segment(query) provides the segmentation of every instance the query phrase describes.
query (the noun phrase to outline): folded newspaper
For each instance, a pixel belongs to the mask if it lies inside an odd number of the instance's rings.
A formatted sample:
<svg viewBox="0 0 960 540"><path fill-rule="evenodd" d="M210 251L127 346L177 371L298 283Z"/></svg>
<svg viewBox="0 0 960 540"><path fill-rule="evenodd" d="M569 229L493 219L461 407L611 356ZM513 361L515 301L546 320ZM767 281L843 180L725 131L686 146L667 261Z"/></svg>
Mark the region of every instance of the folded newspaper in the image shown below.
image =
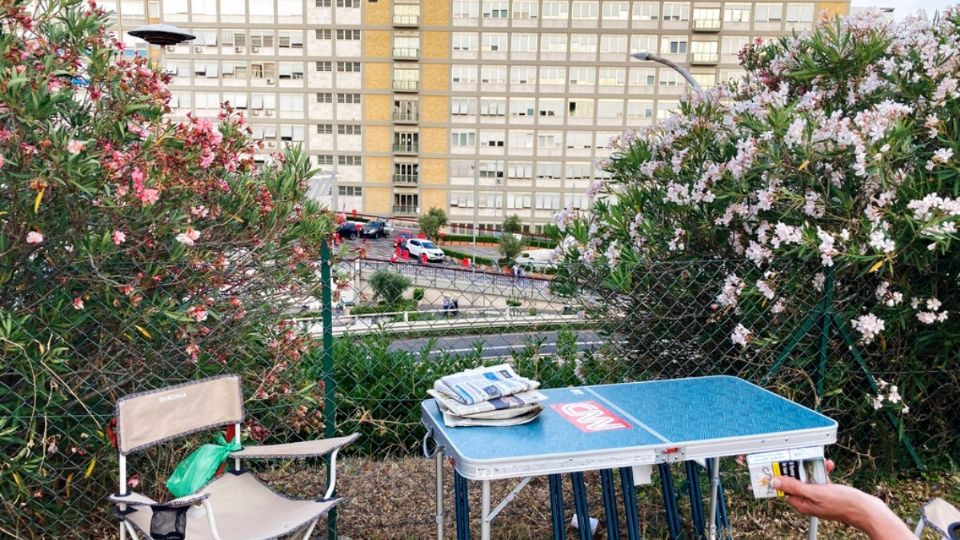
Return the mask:
<svg viewBox="0 0 960 540"><path fill-rule="evenodd" d="M504 426L521 424L534 420L544 408L538 403L548 398L544 394L536 390L538 382L518 376L509 365L503 364L496 366L469 370L439 379L428 393L435 398L444 418L444 423L448 426Z"/></svg>

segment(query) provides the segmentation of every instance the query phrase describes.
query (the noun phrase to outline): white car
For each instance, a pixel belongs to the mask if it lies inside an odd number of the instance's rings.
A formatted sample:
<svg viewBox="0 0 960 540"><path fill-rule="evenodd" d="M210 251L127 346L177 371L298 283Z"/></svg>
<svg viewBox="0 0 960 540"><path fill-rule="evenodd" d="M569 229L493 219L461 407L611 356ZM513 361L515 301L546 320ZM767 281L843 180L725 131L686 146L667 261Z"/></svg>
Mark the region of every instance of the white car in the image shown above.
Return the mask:
<svg viewBox="0 0 960 540"><path fill-rule="evenodd" d="M420 259L422 254L425 254L429 262L444 262L445 258L445 252L437 246L431 240L413 238L406 241L406 248L409 252L411 256Z"/></svg>
<svg viewBox="0 0 960 540"><path fill-rule="evenodd" d="M550 268L555 268L554 254L554 250L550 249L537 249L535 250L524 250L517 256L516 261L519 265L532 268L536 270L540 270Z"/></svg>

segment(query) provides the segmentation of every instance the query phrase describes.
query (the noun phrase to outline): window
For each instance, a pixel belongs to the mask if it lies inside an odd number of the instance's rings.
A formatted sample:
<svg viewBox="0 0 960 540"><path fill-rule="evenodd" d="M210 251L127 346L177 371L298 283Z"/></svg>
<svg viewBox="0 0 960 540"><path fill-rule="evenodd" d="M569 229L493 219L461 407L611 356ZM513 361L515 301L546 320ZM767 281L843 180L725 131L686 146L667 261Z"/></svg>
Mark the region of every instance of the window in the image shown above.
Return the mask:
<svg viewBox="0 0 960 540"><path fill-rule="evenodd" d="M336 6L339 8L360 8L360 0L336 0Z"/></svg>
<svg viewBox="0 0 960 540"><path fill-rule="evenodd" d="M625 86L626 80L626 68L600 68L598 79L600 86L608 86L621 87Z"/></svg>
<svg viewBox="0 0 960 540"><path fill-rule="evenodd" d="M452 47L454 51L474 51L478 50L478 37L477 33L454 32L452 36Z"/></svg>
<svg viewBox="0 0 960 540"><path fill-rule="evenodd" d="M483 18L506 19L509 17L509 4L507 0L484 0L483 5Z"/></svg>
<svg viewBox="0 0 960 540"><path fill-rule="evenodd" d="M477 101L473 98L453 98L451 101L451 114L456 116L475 115L477 111Z"/></svg>
<svg viewBox="0 0 960 540"><path fill-rule="evenodd" d="M706 88L710 88L716 86L717 80L716 73L692 73L692 75L701 87Z"/></svg>
<svg viewBox="0 0 960 540"><path fill-rule="evenodd" d="M223 64L223 71L222 69L223 78L227 79L231 78L236 79L247 79L247 66L246 62L233 62L225 61Z"/></svg>
<svg viewBox="0 0 960 540"><path fill-rule="evenodd" d="M302 5L301 0L278 0L277 7L277 12L281 19L285 17L290 18L297 18L302 17ZM222 4L225 0L221 0Z"/></svg>
<svg viewBox="0 0 960 540"><path fill-rule="evenodd" d="M695 21L720 21L720 10L717 8L694 8L693 15Z"/></svg>
<svg viewBox="0 0 960 540"><path fill-rule="evenodd" d="M657 36L653 35L634 35L631 39L631 43L630 52L655 52L658 50L657 43Z"/></svg>
<svg viewBox="0 0 960 540"><path fill-rule="evenodd" d="M744 4L732 4L728 3L725 7L724 14L724 21L729 22L750 22L750 12L751 8L750 4L742 3Z"/></svg>
<svg viewBox="0 0 960 540"><path fill-rule="evenodd" d="M525 98L510 98L510 112L511 116L520 117L531 117L535 115L535 103L533 99Z"/></svg>
<svg viewBox="0 0 960 540"><path fill-rule="evenodd" d="M633 2L633 21L655 21L659 19L659 3L655 2Z"/></svg>
<svg viewBox="0 0 960 540"><path fill-rule="evenodd" d="M663 37L661 47L661 52L665 54L686 54L688 42L686 37Z"/></svg>
<svg viewBox="0 0 960 540"><path fill-rule="evenodd" d="M738 55L741 50L747 45L749 38L745 36L724 36L722 43L722 53L725 55Z"/></svg>
<svg viewBox="0 0 960 540"><path fill-rule="evenodd" d="M281 80L288 79L298 80L303 78L303 65L301 62L293 63L288 63L282 62L278 64L278 75Z"/></svg>
<svg viewBox="0 0 960 540"><path fill-rule="evenodd" d="M483 116L505 116L506 112L506 100L502 98L494 98L490 99L480 99L480 114Z"/></svg>
<svg viewBox="0 0 960 540"><path fill-rule="evenodd" d="M317 61L315 65L317 72L332 72L332 61Z"/></svg>
<svg viewBox="0 0 960 540"><path fill-rule="evenodd" d="M786 22L791 23L812 23L814 16L814 6L811 4L788 4L786 11Z"/></svg>
<svg viewBox="0 0 960 540"><path fill-rule="evenodd" d="M602 9L602 21L626 21L629 17L629 4L626 2L604 1Z"/></svg>
<svg viewBox="0 0 960 540"><path fill-rule="evenodd" d="M513 52L518 53L535 53L538 49L538 36L535 34L515 33L511 35L512 44L511 44Z"/></svg>
<svg viewBox="0 0 960 540"><path fill-rule="evenodd" d="M621 119L623 115L624 104L622 100L599 100L597 104L597 119Z"/></svg>
<svg viewBox="0 0 960 540"><path fill-rule="evenodd" d="M341 124L337 126L338 135L361 135L361 126L353 124Z"/></svg>
<svg viewBox="0 0 960 540"><path fill-rule="evenodd" d="M451 130L451 145L461 147L471 147L475 146L476 140L476 134L474 131L464 130Z"/></svg>
<svg viewBox="0 0 960 540"><path fill-rule="evenodd" d="M569 67L569 84L574 85L593 86L596 79L596 68L592 67Z"/></svg>
<svg viewBox="0 0 960 540"><path fill-rule="evenodd" d="M682 85L683 81L679 73L669 68L661 68L659 75L659 83L660 87L676 87Z"/></svg>
<svg viewBox="0 0 960 540"><path fill-rule="evenodd" d="M303 96L299 94L279 94L279 108L281 111L296 112L302 112L304 107Z"/></svg>
<svg viewBox="0 0 960 540"><path fill-rule="evenodd" d="M504 132L501 130L493 131L485 130L480 132L479 136L480 146L485 147L504 147L505 143L505 139Z"/></svg>
<svg viewBox="0 0 960 540"><path fill-rule="evenodd" d="M451 81L454 83L462 83L475 84L477 81L477 65L453 65L451 72Z"/></svg>
<svg viewBox="0 0 960 540"><path fill-rule="evenodd" d="M483 33L482 45L483 51L507 51L507 33Z"/></svg>
<svg viewBox="0 0 960 540"><path fill-rule="evenodd" d="M329 29L315 29L315 38L318 40L328 40L332 39L332 30L328 28Z"/></svg>
<svg viewBox="0 0 960 540"><path fill-rule="evenodd" d="M515 150L524 149L532 149L534 146L534 131L528 131L512 130L509 135L509 142L511 149Z"/></svg>
<svg viewBox="0 0 960 540"><path fill-rule="evenodd" d="M689 3L663 3L663 21L685 21L689 20Z"/></svg>
<svg viewBox="0 0 960 540"><path fill-rule="evenodd" d="M527 1L513 1L513 19L536 19L538 16L538 9L539 5L538 2L532 1Z"/></svg>
<svg viewBox="0 0 960 540"><path fill-rule="evenodd" d="M338 158L338 165L345 166L360 166L362 163L361 156L353 155L339 155Z"/></svg>
<svg viewBox="0 0 960 540"><path fill-rule="evenodd" d="M582 99L578 100L570 100L568 104L568 113L571 118L585 118L592 119L594 111L594 100L590 99Z"/></svg>
<svg viewBox="0 0 960 540"><path fill-rule="evenodd" d="M540 72L540 85L565 85L565 68L561 67L541 67Z"/></svg>
<svg viewBox="0 0 960 540"><path fill-rule="evenodd" d="M598 16L599 7L597 2L585 1L575 1L572 3L571 14L571 18L574 20L596 20Z"/></svg>
<svg viewBox="0 0 960 540"><path fill-rule="evenodd" d="M362 196L362 187L358 186L338 186L338 195L343 196Z"/></svg>
<svg viewBox="0 0 960 540"><path fill-rule="evenodd" d="M537 179L561 179L561 163L545 162L537 163ZM550 136L555 136L551 134Z"/></svg>
<svg viewBox="0 0 960 540"><path fill-rule="evenodd" d="M302 142L304 139L304 130L303 126L292 126L286 125L281 127L281 140L291 142Z"/></svg>
<svg viewBox="0 0 960 540"><path fill-rule="evenodd" d="M332 93L316 93L316 103L332 103L332 97L333 97Z"/></svg>
<svg viewBox="0 0 960 540"><path fill-rule="evenodd" d="M315 156L317 165L333 165L334 161L333 156L328 154L321 154Z"/></svg>
<svg viewBox="0 0 960 540"><path fill-rule="evenodd" d="M511 84L520 85L534 84L536 81L536 68L532 66L511 66Z"/></svg>
<svg viewBox="0 0 960 540"><path fill-rule="evenodd" d="M486 84L506 84L507 70L507 66L485 65L481 67L480 76L480 82Z"/></svg>
<svg viewBox="0 0 960 540"><path fill-rule="evenodd" d="M524 178L529 179L533 177L533 164L528 162L511 162L508 166L507 175L511 178Z"/></svg>
<svg viewBox="0 0 960 540"><path fill-rule="evenodd" d="M564 100L560 99L540 99L539 103L538 112L539 116L544 117L555 117L560 118L563 114Z"/></svg>
<svg viewBox="0 0 960 540"><path fill-rule="evenodd" d="M318 7L331 7L332 5L332 0L315 0L315 6Z"/></svg>
<svg viewBox="0 0 960 540"><path fill-rule="evenodd" d="M479 2L476 0L455 0L453 3L452 15L454 19L473 18L477 18L479 15Z"/></svg>
<svg viewBox="0 0 960 540"><path fill-rule="evenodd" d="M347 62L337 61L337 72L354 72L359 73L361 69L360 66L361 66L360 62Z"/></svg>
<svg viewBox="0 0 960 540"><path fill-rule="evenodd" d="M278 34L278 46L282 48L303 48L303 31L280 31Z"/></svg>
<svg viewBox="0 0 960 540"><path fill-rule="evenodd" d="M568 18L568 4L566 1L546 0L541 3L541 18L546 19L551 19L556 20L560 19L565 20Z"/></svg>
<svg viewBox="0 0 960 540"><path fill-rule="evenodd" d="M259 47L272 48L274 45L274 35L272 31L250 31L250 45L253 47Z"/></svg>
<svg viewBox="0 0 960 540"><path fill-rule="evenodd" d="M340 40L360 40L360 30L349 30L339 29L336 31L337 39Z"/></svg>
<svg viewBox="0 0 960 540"><path fill-rule="evenodd" d="M541 51L547 53L562 53L566 52L567 40L567 36L564 34L541 34Z"/></svg>
<svg viewBox="0 0 960 540"><path fill-rule="evenodd" d="M630 85L634 87L651 87L655 85L656 81L656 72L651 68L630 68Z"/></svg>
<svg viewBox="0 0 960 540"><path fill-rule="evenodd" d="M779 22L782 18L782 4L755 4L755 21L760 23L773 22Z"/></svg>
<svg viewBox="0 0 960 540"><path fill-rule="evenodd" d="M627 35L602 35L600 42L600 52L603 54L608 54L612 53L617 54L626 54L627 50Z"/></svg>
<svg viewBox="0 0 960 540"><path fill-rule="evenodd" d="M592 34L574 34L570 36L570 53L582 53L595 54L597 50L597 36Z"/></svg>
<svg viewBox="0 0 960 540"><path fill-rule="evenodd" d="M327 135L333 133L333 129L332 124L316 124L316 134Z"/></svg>
<svg viewBox="0 0 960 540"><path fill-rule="evenodd" d="M337 102L340 104L361 104L361 94L357 93L337 93Z"/></svg>

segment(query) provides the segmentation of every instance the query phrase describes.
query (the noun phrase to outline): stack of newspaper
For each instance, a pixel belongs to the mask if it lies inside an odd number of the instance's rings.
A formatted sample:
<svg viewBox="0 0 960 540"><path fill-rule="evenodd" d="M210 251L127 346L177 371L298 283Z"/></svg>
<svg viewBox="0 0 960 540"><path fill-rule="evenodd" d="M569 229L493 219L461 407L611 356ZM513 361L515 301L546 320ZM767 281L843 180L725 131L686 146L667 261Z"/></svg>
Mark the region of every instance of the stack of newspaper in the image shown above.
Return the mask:
<svg viewBox="0 0 960 540"><path fill-rule="evenodd" d="M494 366L474 369L447 376L435 381L433 389L427 391L437 402L447 426L505 426L522 424L532 421L542 412L543 407L538 403L548 398L538 390L539 382L519 376L507 363Z"/></svg>

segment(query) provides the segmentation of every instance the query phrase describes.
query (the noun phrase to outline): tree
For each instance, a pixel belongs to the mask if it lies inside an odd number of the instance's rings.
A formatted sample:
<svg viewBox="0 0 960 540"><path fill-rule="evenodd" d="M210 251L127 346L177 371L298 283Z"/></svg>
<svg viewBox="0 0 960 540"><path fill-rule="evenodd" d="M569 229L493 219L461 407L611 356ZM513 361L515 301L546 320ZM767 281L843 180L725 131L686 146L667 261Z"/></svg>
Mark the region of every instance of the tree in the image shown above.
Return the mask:
<svg viewBox="0 0 960 540"><path fill-rule="evenodd" d="M594 184L589 192L600 200L587 212L563 211L557 217L560 247L565 254L564 272L612 306L604 315L620 328L639 328L649 312L635 303L650 300L646 283L652 261L727 260L721 277L703 289L713 312L699 315L727 333L710 347L731 347L748 355L780 347L819 297L827 279L832 275L841 314L866 353L875 352L873 369L886 371L888 379L904 372L899 388L873 389L869 405L905 414L906 395L935 396L942 383L934 378L910 375L940 365L958 373L960 275L960 145L960 65L950 59L959 54L960 18L951 10L934 22L915 18L891 24L873 12L822 23L813 33L750 45L741 55L746 77L684 99L675 118L622 136L605 168L610 177ZM947 443L945 424L958 421L955 405L925 401L929 416L908 416L916 428L941 427L920 437L943 444L938 452L960 453L956 438ZM859 398L851 408L864 408L868 402Z"/></svg>
<svg viewBox="0 0 960 540"><path fill-rule="evenodd" d="M504 233L509 234L514 234L521 233L522 229L522 223L520 217L515 214L505 218L502 227Z"/></svg>
<svg viewBox="0 0 960 540"><path fill-rule="evenodd" d="M394 306L399 304L402 300L402 296L412 283L409 278L399 273L390 271L385 269L381 269L374 273L370 278L370 284L374 292L374 298L380 298L387 306Z"/></svg>
<svg viewBox="0 0 960 540"><path fill-rule="evenodd" d="M522 242L511 234L506 234L501 236L498 249L508 263L514 262L516 258L522 250L523 246Z"/></svg>
<svg viewBox="0 0 960 540"><path fill-rule="evenodd" d="M0 14L0 289L0 407L5 413L0 460L18 482L0 481L4 508L0 515L0 531L31 531L28 536L80 534L71 525L94 513L103 489L113 489L116 453L104 434L117 398L131 391L149 389L226 370L243 374L253 400L246 404L248 429L255 438L317 430L316 391L288 392L314 386L304 361L312 356L316 341L287 323L289 304L320 295L319 252L332 230L332 217L304 195L311 168L307 156L293 147L258 166L252 157L259 151L243 118L226 106L217 120L191 117L179 123L169 119L168 76L141 57L123 55L123 42L107 33L108 15L88 2L66 0L59 2L6 2ZM140 478L160 475L143 465Z"/></svg>
<svg viewBox="0 0 960 540"><path fill-rule="evenodd" d="M448 220L446 213L441 208L431 207L426 214L419 217L419 225L422 232L429 238L433 240L438 240L440 229L447 224Z"/></svg>

